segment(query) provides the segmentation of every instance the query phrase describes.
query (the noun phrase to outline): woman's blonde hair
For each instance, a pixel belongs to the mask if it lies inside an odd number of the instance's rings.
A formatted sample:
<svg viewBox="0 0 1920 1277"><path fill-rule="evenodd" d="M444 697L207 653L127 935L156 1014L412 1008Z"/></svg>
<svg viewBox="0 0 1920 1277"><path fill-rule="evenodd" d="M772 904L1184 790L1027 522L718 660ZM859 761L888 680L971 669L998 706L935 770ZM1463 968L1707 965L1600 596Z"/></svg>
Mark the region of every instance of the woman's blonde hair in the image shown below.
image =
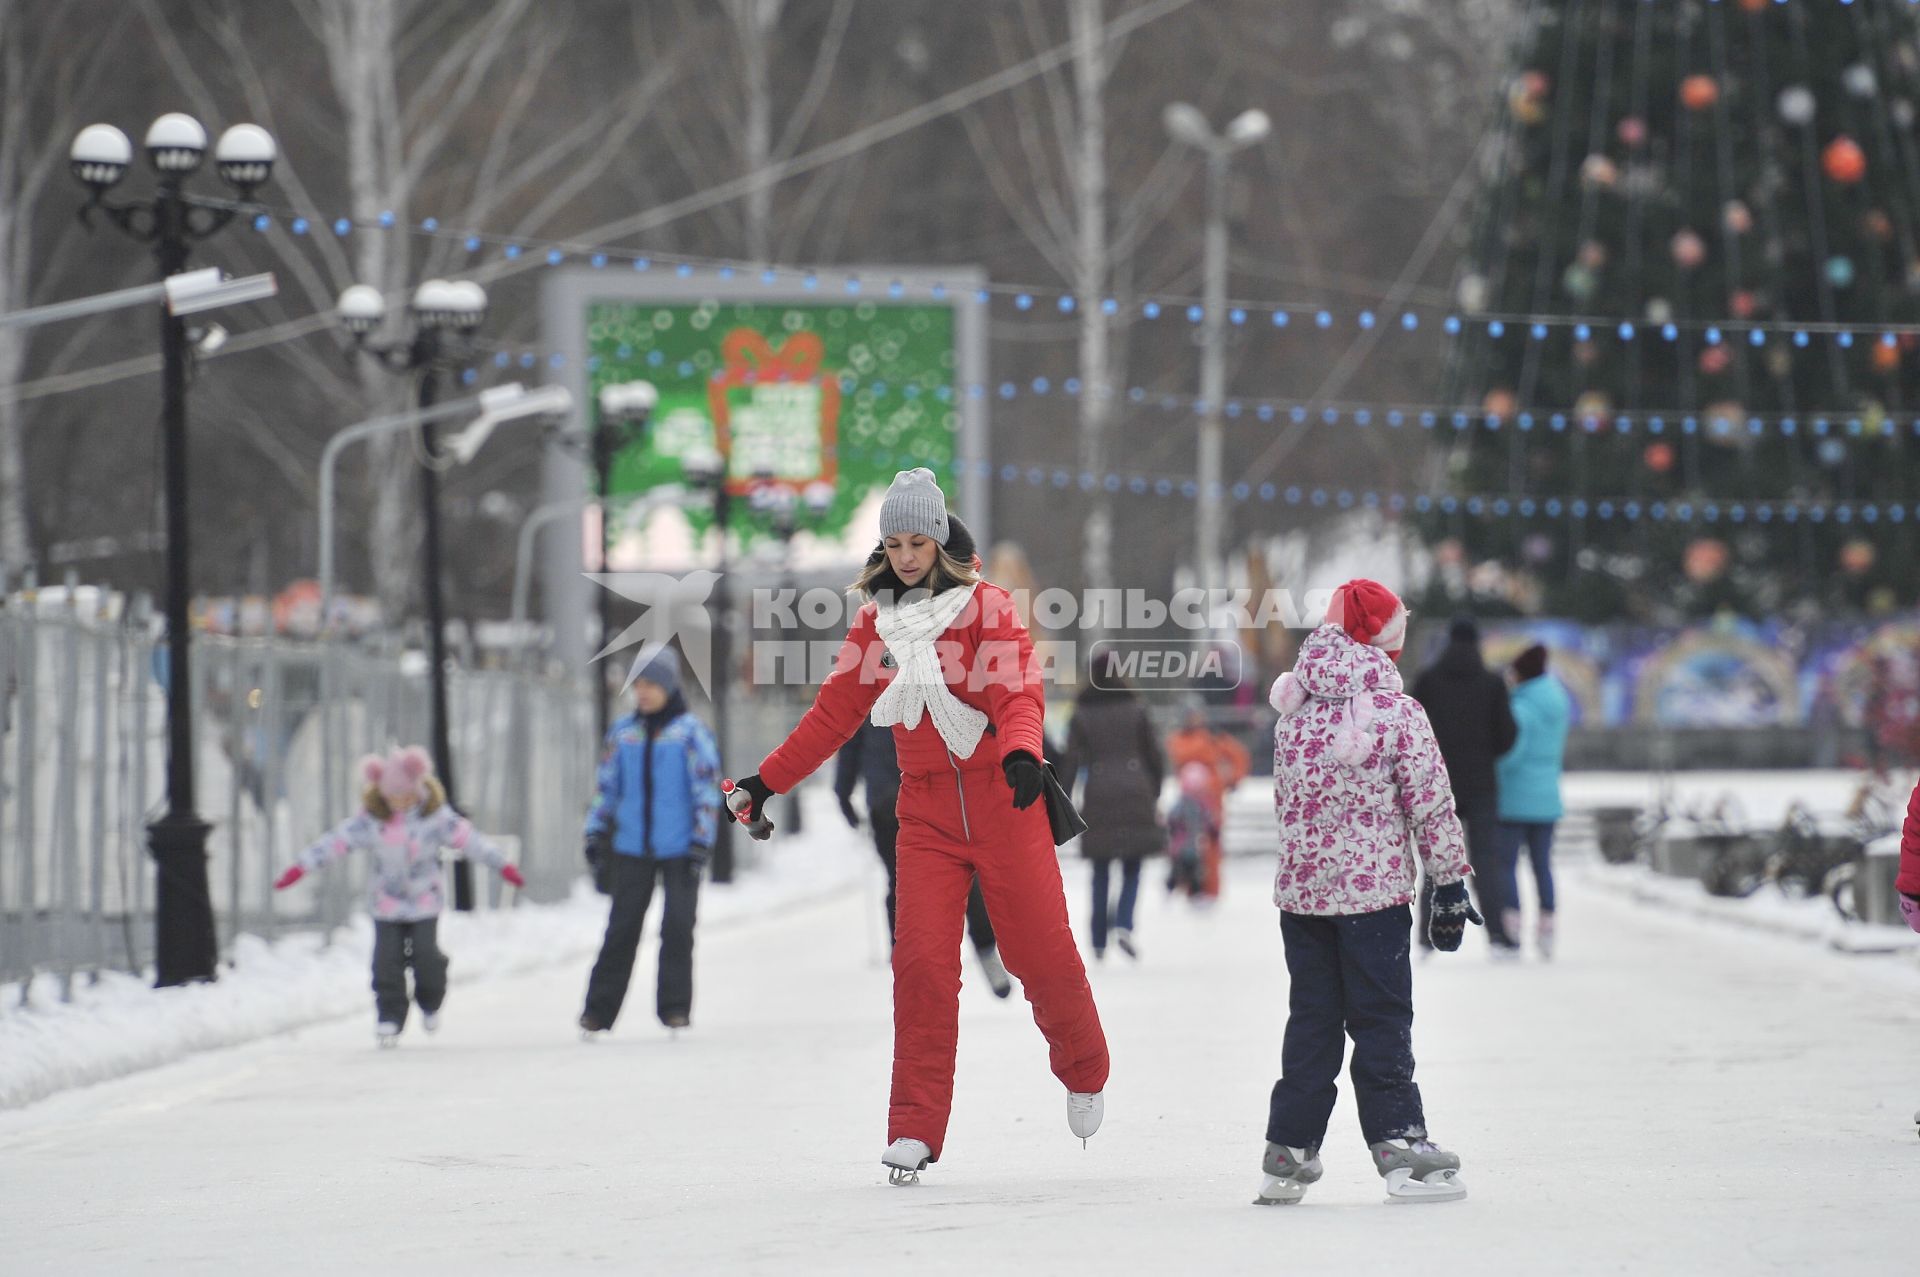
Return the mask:
<svg viewBox="0 0 1920 1277"><path fill-rule="evenodd" d="M915 590L923 589L936 594L953 587L974 584L982 579L970 563L962 563L942 546L923 581L915 586ZM882 579L892 573L891 564L883 543L873 553L849 588L869 596L876 592Z"/></svg>

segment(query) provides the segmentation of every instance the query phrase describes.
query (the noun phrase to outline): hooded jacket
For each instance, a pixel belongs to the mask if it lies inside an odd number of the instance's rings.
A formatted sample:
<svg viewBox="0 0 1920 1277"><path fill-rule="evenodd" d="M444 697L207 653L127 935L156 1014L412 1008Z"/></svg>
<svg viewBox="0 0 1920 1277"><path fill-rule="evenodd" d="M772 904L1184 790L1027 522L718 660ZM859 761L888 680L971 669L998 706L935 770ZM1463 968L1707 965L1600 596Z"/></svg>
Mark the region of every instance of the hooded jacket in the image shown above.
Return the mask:
<svg viewBox="0 0 1920 1277"><path fill-rule="evenodd" d="M902 775L951 775L958 770L998 769L1006 756L1022 750L1037 760L1044 758L1042 681L1027 631L1007 590L982 580L975 586L973 598L936 640L944 683L956 699L986 714L988 728L967 758L953 756L928 715L914 727L893 726L898 769ZM786 793L838 751L861 727L873 705L895 676L896 666L875 626L881 608L910 593L889 571L876 583L871 600L861 607L814 702L787 739L764 760L758 774L774 793ZM952 514L946 551L961 562L976 562L972 537Z"/></svg>
<svg viewBox="0 0 1920 1277"><path fill-rule="evenodd" d="M438 780L430 776L423 781L427 797L403 813L394 814L374 788L366 791L364 809L300 852L295 863L311 873L358 850L370 853L367 881L369 910L376 921L409 922L437 918L444 906L441 861L443 852L475 858L497 871L509 863L502 852L447 803Z"/></svg>
<svg viewBox="0 0 1920 1277"><path fill-rule="evenodd" d="M1412 902L1419 863L1437 887L1468 876L1465 836L1455 809L1448 773L1423 708L1403 691L1399 671L1384 651L1357 643L1337 625L1322 625L1303 642L1294 670L1275 682L1270 701L1281 716L1275 730L1275 785L1280 847L1273 900L1286 913L1349 917Z"/></svg>
<svg viewBox="0 0 1920 1277"><path fill-rule="evenodd" d="M1511 711L1518 728L1515 743L1497 762L1498 814L1502 821L1516 823L1552 823L1564 815L1560 785L1565 747L1571 720L1571 701L1566 691L1553 676L1542 674L1517 685L1511 696Z"/></svg>

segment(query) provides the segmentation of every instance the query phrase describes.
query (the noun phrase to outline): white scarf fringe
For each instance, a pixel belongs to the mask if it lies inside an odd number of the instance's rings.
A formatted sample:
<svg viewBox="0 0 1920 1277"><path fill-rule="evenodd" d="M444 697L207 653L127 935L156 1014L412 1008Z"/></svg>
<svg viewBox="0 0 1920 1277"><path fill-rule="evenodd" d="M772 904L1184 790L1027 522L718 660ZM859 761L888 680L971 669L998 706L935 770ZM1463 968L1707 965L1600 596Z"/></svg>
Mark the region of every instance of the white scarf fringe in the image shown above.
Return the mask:
<svg viewBox="0 0 1920 1277"><path fill-rule="evenodd" d="M955 698L943 675L936 642L973 599L976 587L971 585L907 603L879 606L875 629L898 664L897 673L872 706L870 721L877 726L900 725L912 730L927 713L949 750L958 758L970 758L989 722L985 713Z"/></svg>

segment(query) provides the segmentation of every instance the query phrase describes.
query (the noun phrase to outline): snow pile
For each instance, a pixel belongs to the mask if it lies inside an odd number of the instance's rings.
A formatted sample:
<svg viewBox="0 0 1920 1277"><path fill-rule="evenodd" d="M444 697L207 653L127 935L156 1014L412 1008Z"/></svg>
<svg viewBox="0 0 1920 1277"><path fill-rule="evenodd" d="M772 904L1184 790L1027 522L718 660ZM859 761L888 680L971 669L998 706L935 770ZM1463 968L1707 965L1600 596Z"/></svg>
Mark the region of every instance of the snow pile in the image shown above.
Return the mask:
<svg viewBox="0 0 1920 1277"><path fill-rule="evenodd" d="M0 1110L26 1105L62 1089L96 1083L214 1049L344 1016L371 1015L369 972L373 933L371 921L362 916L326 937L313 933L292 934L271 942L247 934L239 937L217 983L155 990L141 977L109 971L95 984L76 983L71 1003L59 1002L59 979L47 974L33 980L24 1010L19 983L0 988ZM828 792L813 786L805 795L806 833L746 851L744 836L736 836L737 853L756 860L732 885L704 885L700 905L702 931L718 929L847 889L880 872L868 840L847 828ZM454 985L586 958L596 952L606 922L606 901L582 878L569 898L561 903L443 916L439 939L452 959L449 976ZM648 930L657 926L657 904Z"/></svg>

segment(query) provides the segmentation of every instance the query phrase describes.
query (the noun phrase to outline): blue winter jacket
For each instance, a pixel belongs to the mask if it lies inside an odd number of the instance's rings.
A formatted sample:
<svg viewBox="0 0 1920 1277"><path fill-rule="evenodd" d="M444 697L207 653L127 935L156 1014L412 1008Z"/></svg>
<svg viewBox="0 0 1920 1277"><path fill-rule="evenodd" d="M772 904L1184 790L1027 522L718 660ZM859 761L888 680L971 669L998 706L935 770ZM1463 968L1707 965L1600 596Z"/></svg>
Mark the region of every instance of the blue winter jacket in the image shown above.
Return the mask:
<svg viewBox="0 0 1920 1277"><path fill-rule="evenodd" d="M598 771L597 793L586 820L585 833L589 838L613 829L613 849L619 854L670 859L693 855L704 860L715 840L718 819L720 766L715 740L707 726L682 707L659 715L650 736L648 720L635 713L622 718L611 727Z"/></svg>
<svg viewBox="0 0 1920 1277"><path fill-rule="evenodd" d="M1571 722L1571 702L1568 693L1552 675L1541 675L1518 685L1511 694L1511 711L1519 730L1514 745L1497 760L1498 814L1502 821L1516 823L1551 823L1564 815L1559 781L1563 770L1565 745Z"/></svg>

